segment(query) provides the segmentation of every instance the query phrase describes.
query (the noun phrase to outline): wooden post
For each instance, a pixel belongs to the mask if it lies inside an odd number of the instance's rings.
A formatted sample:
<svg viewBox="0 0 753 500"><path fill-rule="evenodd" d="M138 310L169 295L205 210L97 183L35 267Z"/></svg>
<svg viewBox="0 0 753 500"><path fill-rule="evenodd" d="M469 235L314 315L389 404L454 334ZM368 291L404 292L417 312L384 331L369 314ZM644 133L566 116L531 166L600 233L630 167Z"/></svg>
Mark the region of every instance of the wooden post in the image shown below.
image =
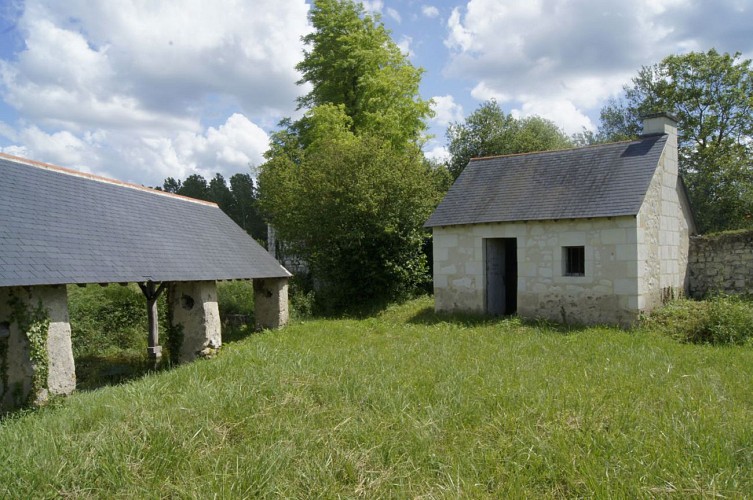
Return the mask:
<svg viewBox="0 0 753 500"><path fill-rule="evenodd" d="M158 321L158 314L157 301L160 295L165 288L166 283L161 283L158 288L154 282L150 281L138 284L147 301L148 327L148 344L147 351L150 359L157 359L161 358L162 350L159 344Z"/></svg>

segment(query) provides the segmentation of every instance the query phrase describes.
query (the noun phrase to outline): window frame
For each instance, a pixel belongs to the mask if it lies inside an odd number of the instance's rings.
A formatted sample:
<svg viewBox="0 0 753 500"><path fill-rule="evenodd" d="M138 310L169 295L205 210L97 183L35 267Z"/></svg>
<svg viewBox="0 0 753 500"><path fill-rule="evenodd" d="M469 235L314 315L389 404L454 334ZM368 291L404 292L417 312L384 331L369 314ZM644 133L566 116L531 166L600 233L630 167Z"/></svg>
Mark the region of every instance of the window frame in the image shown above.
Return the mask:
<svg viewBox="0 0 753 500"><path fill-rule="evenodd" d="M581 245L576 246L562 246L562 275L568 277L581 277L585 276L585 246Z"/></svg>

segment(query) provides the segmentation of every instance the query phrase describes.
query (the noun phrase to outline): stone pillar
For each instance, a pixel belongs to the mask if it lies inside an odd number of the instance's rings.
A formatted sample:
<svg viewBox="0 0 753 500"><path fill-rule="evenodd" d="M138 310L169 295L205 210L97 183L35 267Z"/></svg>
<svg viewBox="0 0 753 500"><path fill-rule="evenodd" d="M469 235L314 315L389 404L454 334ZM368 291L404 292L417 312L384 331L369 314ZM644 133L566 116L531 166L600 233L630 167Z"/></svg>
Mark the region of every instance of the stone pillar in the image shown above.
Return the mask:
<svg viewBox="0 0 753 500"><path fill-rule="evenodd" d="M216 282L212 281L197 281L195 282L175 282L170 284L168 288L168 313L170 330L167 334L167 344L171 351L171 360L179 362L185 362L193 360L199 357L207 357L212 355L221 347L221 324L217 300Z"/></svg>
<svg viewBox="0 0 753 500"><path fill-rule="evenodd" d="M29 403L38 404L44 403L50 395L68 395L75 389L76 381L67 304L67 287L61 286L7 287L0 288L0 409L13 409Z"/></svg>
<svg viewBox="0 0 753 500"><path fill-rule="evenodd" d="M280 328L286 325L289 319L288 300L288 278L265 278L263 279L253 279L254 297L254 313L256 329L275 329Z"/></svg>

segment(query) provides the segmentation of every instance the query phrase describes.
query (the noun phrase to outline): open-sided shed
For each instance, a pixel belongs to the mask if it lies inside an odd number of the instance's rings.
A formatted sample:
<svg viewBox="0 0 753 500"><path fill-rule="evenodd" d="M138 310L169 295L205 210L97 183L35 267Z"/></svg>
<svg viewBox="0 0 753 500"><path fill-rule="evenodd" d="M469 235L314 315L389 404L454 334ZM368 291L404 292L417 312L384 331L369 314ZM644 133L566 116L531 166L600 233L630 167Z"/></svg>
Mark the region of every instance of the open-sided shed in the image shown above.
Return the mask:
<svg viewBox="0 0 753 500"><path fill-rule="evenodd" d="M8 407L29 399L44 399L48 393L65 394L76 388L67 307L66 284L138 283L146 297L150 318L149 354L156 358L161 355L156 326L156 299L163 290L167 290L170 325L181 333L180 360L188 360L218 348L221 344L220 319L217 305L216 280L252 279L254 284L256 321L259 328L275 328L287 323L287 281L291 274L214 204L3 154L0 158L0 407Z"/></svg>

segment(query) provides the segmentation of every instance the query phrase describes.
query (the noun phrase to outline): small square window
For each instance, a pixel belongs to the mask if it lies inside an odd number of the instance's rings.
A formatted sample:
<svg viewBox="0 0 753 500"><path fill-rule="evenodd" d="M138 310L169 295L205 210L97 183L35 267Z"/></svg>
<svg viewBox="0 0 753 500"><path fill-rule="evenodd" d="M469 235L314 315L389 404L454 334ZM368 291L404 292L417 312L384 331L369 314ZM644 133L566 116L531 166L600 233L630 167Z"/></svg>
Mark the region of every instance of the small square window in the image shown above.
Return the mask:
<svg viewBox="0 0 753 500"><path fill-rule="evenodd" d="M568 276L585 276L585 251L583 246L570 246L568 247L563 247L563 275Z"/></svg>

